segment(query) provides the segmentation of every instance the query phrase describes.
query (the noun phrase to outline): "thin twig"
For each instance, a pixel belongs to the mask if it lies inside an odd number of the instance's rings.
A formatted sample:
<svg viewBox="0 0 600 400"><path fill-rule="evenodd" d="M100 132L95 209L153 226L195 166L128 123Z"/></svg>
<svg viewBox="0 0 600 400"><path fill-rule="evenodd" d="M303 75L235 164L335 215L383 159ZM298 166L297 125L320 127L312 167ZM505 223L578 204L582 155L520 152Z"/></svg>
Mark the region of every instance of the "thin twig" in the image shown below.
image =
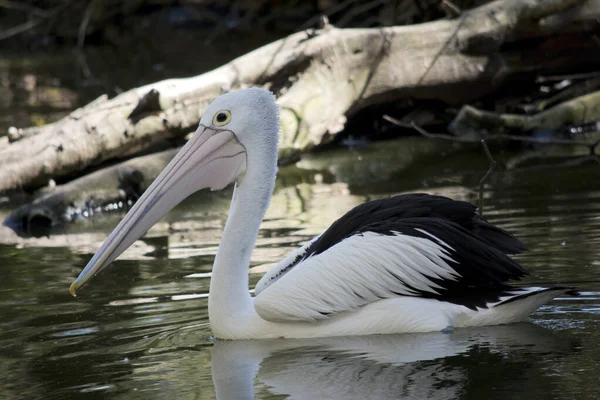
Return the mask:
<svg viewBox="0 0 600 400"><path fill-rule="evenodd" d="M541 144L574 145L584 146L590 148L596 147L598 143L591 143L584 141L565 139L543 139L525 136L505 134L494 134L492 135L485 135L485 140L508 140L522 142ZM473 139L446 134L432 133L428 132L413 121L412 120L410 126L422 135L429 138L448 140L456 142L473 143ZM408 124L387 115L383 115L383 119L402 127L408 127Z"/></svg>
<svg viewBox="0 0 600 400"><path fill-rule="evenodd" d="M81 23L79 27L78 34L77 47L80 52L83 48L85 42L86 33L96 1L94 0L90 0L85 10Z"/></svg>
<svg viewBox="0 0 600 400"><path fill-rule="evenodd" d="M72 0L68 0L63 3L50 11L45 15L36 19L33 19L25 23L7 29L0 33L0 41L1 41L30 30L36 27L44 22L50 18L55 16L62 10L71 4Z"/></svg>
<svg viewBox="0 0 600 400"><path fill-rule="evenodd" d="M384 59L386 55L388 55L391 44L390 35L383 30L381 30L382 40L381 47L376 56L375 56L370 64L368 74L365 80L361 91L358 96L358 101L362 101L363 98L373 78L378 67Z"/></svg>
<svg viewBox="0 0 600 400"><path fill-rule="evenodd" d="M593 161L600 164L600 157L596 155L592 155L582 156L571 158L561 162L555 163L548 163L533 165L531 166L519 167L524 161L529 161L534 159L543 158L543 156L539 156L535 154L531 154L525 159L510 160L506 163L507 165L507 169L510 170L514 169L517 167L522 171L536 171L551 168L555 169L565 167L574 167L590 161Z"/></svg>
<svg viewBox="0 0 600 400"><path fill-rule="evenodd" d="M483 217L483 211L484 205L483 198L483 193L484 185L489 176L492 174L498 163L494 160L484 139L481 139L481 143L484 149L486 155L489 162L489 167L487 171L480 181L479 184L479 213L480 217Z"/></svg>
<svg viewBox="0 0 600 400"><path fill-rule="evenodd" d="M486 135L485 139L490 140L490 139L501 140L499 139L508 140L526 142L530 143L545 144L570 145L579 145L589 147L591 143L584 141L575 140L567 139L543 139L526 136L515 135L505 134L495 134L491 135Z"/></svg>
<svg viewBox="0 0 600 400"><path fill-rule="evenodd" d="M414 125L413 125L410 123L404 122L392 117L384 114L382 118L394 124L395 125L405 128L409 128L414 129ZM426 133L425 131L426 135L428 135L427 131Z"/></svg>
<svg viewBox="0 0 600 400"><path fill-rule="evenodd" d="M324 12L314 16L302 24L297 28L296 27L295 33L309 28L315 25L320 19L324 15L328 17L347 7L348 6L357 1L358 0L346 0L331 7Z"/></svg>
<svg viewBox="0 0 600 400"><path fill-rule="evenodd" d="M10 28L0 33L0 41L22 33L34 28L39 25L47 19L45 18L39 18L35 20L31 20L27 22Z"/></svg>
<svg viewBox="0 0 600 400"><path fill-rule="evenodd" d="M447 140L457 142L472 143L475 142L471 139L463 137L458 137L453 135L445 134L433 134L427 131L418 125L413 121L409 123L403 122L399 120L388 115L383 115L383 119L384 119L398 126L405 128L411 128L417 131L423 136L428 138L439 139Z"/></svg>
<svg viewBox="0 0 600 400"><path fill-rule="evenodd" d="M598 139L598 140L589 145L590 155L596 156L595 148L600 144L600 139Z"/></svg>
<svg viewBox="0 0 600 400"><path fill-rule="evenodd" d="M594 42L600 47L600 39L597 34L592 34L591 37Z"/></svg>
<svg viewBox="0 0 600 400"><path fill-rule="evenodd" d="M8 0L0 0L0 8L12 9L28 13L29 14L44 18L48 16L49 12L42 9L38 7L20 2L15 2Z"/></svg>
<svg viewBox="0 0 600 400"><path fill-rule="evenodd" d="M466 18L462 17L459 21L456 27L451 36L441 45L439 49L434 56L432 60L426 69L417 82L417 86L420 86L424 82L426 77L430 72L444 53L450 46L455 44L458 39L458 34L461 29L466 22Z"/></svg>
<svg viewBox="0 0 600 400"><path fill-rule="evenodd" d="M85 53L82 51L77 51L76 53L75 51L76 59L81 69L83 76L86 80L92 79L93 78L93 74L89 66Z"/></svg>
<svg viewBox="0 0 600 400"><path fill-rule="evenodd" d="M544 83L550 81L561 81L567 79L575 80L576 79L587 79L596 77L600 76L600 72L593 72L589 73L571 74L565 75L543 76L536 77L536 83Z"/></svg>
<svg viewBox="0 0 600 400"><path fill-rule="evenodd" d="M454 4L449 0L442 0L441 7L446 12L448 16L452 17L456 17L460 15L462 12L460 8Z"/></svg>
<svg viewBox="0 0 600 400"><path fill-rule="evenodd" d="M381 0L375 0L359 5L357 5L349 10L337 21L336 26L341 27L346 27L353 18L357 16L367 12L372 9L382 4L384 2Z"/></svg>

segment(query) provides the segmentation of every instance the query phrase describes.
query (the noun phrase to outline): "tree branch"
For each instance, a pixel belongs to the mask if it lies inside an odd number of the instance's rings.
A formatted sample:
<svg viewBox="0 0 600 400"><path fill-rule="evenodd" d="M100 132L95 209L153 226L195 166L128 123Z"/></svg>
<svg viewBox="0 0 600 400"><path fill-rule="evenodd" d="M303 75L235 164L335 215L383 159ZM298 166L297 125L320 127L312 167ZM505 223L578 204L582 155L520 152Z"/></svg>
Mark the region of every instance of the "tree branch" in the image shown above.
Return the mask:
<svg viewBox="0 0 600 400"><path fill-rule="evenodd" d="M497 166L497 162L493 158L485 141L483 139L480 141L484 149L487 158L489 162L489 167L486 173L481 179L479 183L479 211L480 217L483 217L484 197L483 193L484 185L486 181L493 172Z"/></svg>

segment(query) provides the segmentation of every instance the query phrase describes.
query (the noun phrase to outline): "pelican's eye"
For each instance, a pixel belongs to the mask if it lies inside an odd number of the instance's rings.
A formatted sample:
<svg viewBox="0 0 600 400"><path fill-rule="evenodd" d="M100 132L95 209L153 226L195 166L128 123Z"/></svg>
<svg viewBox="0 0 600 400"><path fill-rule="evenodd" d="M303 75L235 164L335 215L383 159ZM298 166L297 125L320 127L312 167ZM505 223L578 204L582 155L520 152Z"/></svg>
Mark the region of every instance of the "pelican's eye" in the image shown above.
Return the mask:
<svg viewBox="0 0 600 400"><path fill-rule="evenodd" d="M223 110L216 113L213 119L213 125L216 126L220 127L225 125L229 123L231 119L231 115L230 111L226 110Z"/></svg>

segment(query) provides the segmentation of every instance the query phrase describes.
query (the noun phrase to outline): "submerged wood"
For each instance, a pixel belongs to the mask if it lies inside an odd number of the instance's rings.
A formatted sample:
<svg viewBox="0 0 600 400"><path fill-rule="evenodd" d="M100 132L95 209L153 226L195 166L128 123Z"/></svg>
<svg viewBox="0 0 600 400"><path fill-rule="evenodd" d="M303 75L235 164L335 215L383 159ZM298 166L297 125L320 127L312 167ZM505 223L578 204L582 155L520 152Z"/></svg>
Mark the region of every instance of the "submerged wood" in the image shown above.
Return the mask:
<svg viewBox="0 0 600 400"><path fill-rule="evenodd" d="M448 129L458 137L478 139L487 135L494 135L507 133L522 134L535 130L545 130L550 133L555 132L566 126L600 121L600 90L592 93L563 102L547 110L531 115L504 114L482 110L468 105L463 106L456 117L450 125Z"/></svg>
<svg viewBox="0 0 600 400"><path fill-rule="evenodd" d="M31 230L49 229L58 224L82 218L86 218L105 211L112 211L127 207L138 198L180 149L174 148L157 153L134 158L112 166L104 168L62 185L42 189L33 202L19 207L3 223L15 231L25 235L32 234Z"/></svg>
<svg viewBox="0 0 600 400"><path fill-rule="evenodd" d="M600 3L593 0L498 0L461 14L458 18L408 26L366 29L339 29L329 26L317 31L310 30L297 33L253 51L217 69L192 78L167 80L133 89L109 100L85 107L58 121L41 128L27 128L22 130L22 139L0 148L0 192L21 188L30 190L45 186L50 179L64 178L111 159L129 156L148 147L156 140L183 136L195 128L205 107L216 97L226 91L251 86L264 86L274 91L281 107L282 128L280 154L282 158L327 142L342 129L347 116L369 105L409 98L433 98L456 104L477 99L500 85L505 79L520 73L571 67L598 61L596 44L592 40L584 41L577 35L570 40L572 32L587 32L600 14ZM524 39L536 45L520 51L516 45L507 50L501 46ZM563 40L557 41L556 35L564 35Z"/></svg>

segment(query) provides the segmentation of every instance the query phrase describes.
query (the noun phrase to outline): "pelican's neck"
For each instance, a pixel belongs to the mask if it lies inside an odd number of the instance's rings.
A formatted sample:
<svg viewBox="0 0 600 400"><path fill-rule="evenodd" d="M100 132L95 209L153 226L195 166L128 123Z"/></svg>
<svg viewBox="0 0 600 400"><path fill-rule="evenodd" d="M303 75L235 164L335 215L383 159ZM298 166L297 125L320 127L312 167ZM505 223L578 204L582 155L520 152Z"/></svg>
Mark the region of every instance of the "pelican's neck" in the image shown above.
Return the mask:
<svg viewBox="0 0 600 400"><path fill-rule="evenodd" d="M213 331L219 336L218 332L225 328L219 325L229 326L243 315L253 311L253 307L248 285L248 272L250 259L262 220L269 204L274 187L276 171L276 154L271 159L256 160L248 160L248 168L241 184L235 186L232 202L219 247L213 267L209 295L209 317Z"/></svg>

